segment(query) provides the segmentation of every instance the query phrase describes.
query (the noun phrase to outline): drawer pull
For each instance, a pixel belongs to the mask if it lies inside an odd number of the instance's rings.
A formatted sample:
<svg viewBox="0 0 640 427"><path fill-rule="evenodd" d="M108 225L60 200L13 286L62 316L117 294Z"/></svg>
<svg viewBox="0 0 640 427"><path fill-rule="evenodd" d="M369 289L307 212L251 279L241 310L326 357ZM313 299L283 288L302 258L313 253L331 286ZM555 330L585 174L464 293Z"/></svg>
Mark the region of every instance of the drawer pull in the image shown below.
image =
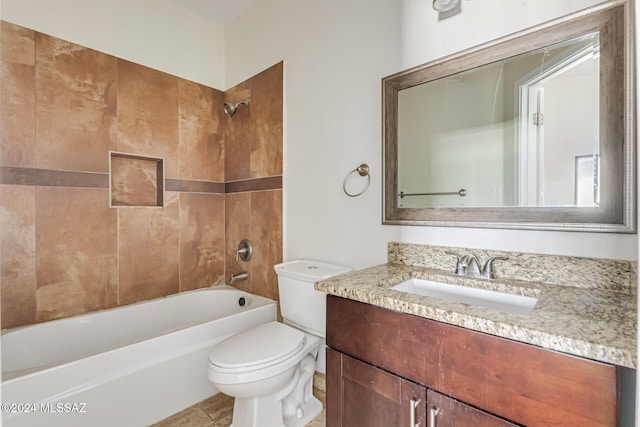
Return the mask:
<svg viewBox="0 0 640 427"><path fill-rule="evenodd" d="M417 427L416 420L416 413L420 400L411 399L410 402L410 427Z"/></svg>
<svg viewBox="0 0 640 427"><path fill-rule="evenodd" d="M429 415L429 426L427 427L436 427L436 417L438 413L438 409L436 408L430 408Z"/></svg>

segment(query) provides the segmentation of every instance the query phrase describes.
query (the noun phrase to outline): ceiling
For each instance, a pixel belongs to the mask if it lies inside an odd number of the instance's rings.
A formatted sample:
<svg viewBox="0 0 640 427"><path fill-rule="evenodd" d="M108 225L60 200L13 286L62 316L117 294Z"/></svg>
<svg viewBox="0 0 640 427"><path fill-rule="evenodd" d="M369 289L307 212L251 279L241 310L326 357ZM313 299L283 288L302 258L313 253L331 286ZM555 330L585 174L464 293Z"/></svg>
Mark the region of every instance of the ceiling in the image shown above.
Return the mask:
<svg viewBox="0 0 640 427"><path fill-rule="evenodd" d="M256 0L169 0L174 3L187 9L219 25L224 26L226 25L256 2Z"/></svg>

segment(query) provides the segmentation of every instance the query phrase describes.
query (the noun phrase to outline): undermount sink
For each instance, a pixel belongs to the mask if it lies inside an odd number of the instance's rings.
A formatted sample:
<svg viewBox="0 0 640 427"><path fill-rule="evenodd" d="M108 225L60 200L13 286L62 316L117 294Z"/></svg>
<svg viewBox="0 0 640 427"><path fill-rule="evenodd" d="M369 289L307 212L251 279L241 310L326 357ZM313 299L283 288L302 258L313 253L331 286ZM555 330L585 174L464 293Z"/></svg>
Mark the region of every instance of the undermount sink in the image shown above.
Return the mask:
<svg viewBox="0 0 640 427"><path fill-rule="evenodd" d="M539 298L528 296L518 295L460 285L450 284L416 278L412 278L391 287L391 289L407 293L437 298L453 302L468 304L502 311L510 313L527 315L531 313Z"/></svg>

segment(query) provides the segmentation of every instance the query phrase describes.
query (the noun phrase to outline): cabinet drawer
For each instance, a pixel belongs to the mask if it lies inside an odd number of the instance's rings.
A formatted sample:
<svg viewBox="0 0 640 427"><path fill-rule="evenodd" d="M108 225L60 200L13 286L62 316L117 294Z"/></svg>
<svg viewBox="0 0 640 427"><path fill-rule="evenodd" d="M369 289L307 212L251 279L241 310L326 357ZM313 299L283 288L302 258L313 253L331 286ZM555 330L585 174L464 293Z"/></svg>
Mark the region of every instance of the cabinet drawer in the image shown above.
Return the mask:
<svg viewBox="0 0 640 427"><path fill-rule="evenodd" d="M334 349L487 411L528 426L575 426L579 425L602 426L615 426L617 414L617 372L614 366L568 355L466 329L329 295L327 299L327 345Z"/></svg>

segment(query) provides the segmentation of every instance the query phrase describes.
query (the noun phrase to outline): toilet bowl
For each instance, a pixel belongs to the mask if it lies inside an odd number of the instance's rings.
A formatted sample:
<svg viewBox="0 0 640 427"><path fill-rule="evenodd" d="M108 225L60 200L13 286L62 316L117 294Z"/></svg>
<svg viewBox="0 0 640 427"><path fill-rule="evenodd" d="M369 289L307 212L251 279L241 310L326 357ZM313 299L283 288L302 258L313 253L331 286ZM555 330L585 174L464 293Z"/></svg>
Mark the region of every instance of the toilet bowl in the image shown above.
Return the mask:
<svg viewBox="0 0 640 427"><path fill-rule="evenodd" d="M352 270L346 267L314 261L302 260L276 265L282 314L285 323L271 322L232 336L217 344L209 354L208 378L220 391L235 398L232 427L302 427L322 412L322 404L313 394L313 377L320 359L318 355L324 356L324 313L326 296L313 289L313 283Z"/></svg>
<svg viewBox="0 0 640 427"><path fill-rule="evenodd" d="M235 398L232 427L260 427L303 426L321 412L323 406L312 393L312 380L315 369L315 363L321 339L278 322L271 322L233 336L218 344L209 356L208 378L215 384L220 391Z"/></svg>

